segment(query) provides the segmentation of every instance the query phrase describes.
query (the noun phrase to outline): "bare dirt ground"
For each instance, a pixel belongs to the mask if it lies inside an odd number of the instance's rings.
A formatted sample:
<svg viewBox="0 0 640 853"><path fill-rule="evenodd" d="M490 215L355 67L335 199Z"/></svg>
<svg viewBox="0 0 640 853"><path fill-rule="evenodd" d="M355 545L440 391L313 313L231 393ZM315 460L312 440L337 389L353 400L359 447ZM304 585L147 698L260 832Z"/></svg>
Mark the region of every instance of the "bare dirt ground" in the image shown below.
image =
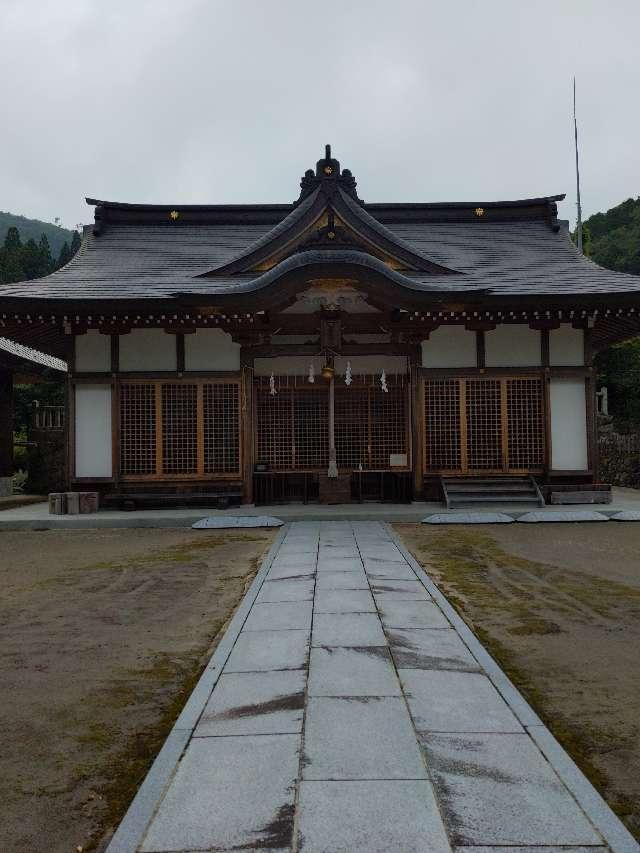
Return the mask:
<svg viewBox="0 0 640 853"><path fill-rule="evenodd" d="M15 853L68 853L77 849L103 850L197 679L220 634L246 590L275 534L271 531L209 531L132 529L123 530L0 532L0 807L0 850Z"/></svg>
<svg viewBox="0 0 640 853"><path fill-rule="evenodd" d="M441 527L413 524L394 525L405 543L516 684L548 726L636 837L640 839L640 524L612 524L498 525L479 527Z"/></svg>

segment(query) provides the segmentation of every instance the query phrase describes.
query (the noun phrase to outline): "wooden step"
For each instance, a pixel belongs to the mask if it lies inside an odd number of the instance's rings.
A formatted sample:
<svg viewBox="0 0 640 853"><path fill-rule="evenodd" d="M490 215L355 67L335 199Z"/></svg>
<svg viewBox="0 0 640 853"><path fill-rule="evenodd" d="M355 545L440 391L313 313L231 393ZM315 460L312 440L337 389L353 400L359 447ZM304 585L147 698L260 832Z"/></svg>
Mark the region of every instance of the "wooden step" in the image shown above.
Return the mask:
<svg viewBox="0 0 640 853"><path fill-rule="evenodd" d="M450 505L456 504L479 503L511 503L513 502L538 504L537 497L533 492L528 495L514 495L510 494L500 495L494 494L490 495L469 495L450 497Z"/></svg>
<svg viewBox="0 0 640 853"><path fill-rule="evenodd" d="M480 478L468 477L460 478L454 477L450 478L442 477L441 482L446 501L448 507L477 506L484 504L511 504L538 506L543 505L543 499L535 482L532 477L507 477L503 476L489 477Z"/></svg>
<svg viewBox="0 0 640 853"><path fill-rule="evenodd" d="M461 492L492 492L496 491L509 492L525 492L535 494L535 490L530 483L493 484L489 485L471 484L447 483L446 486L450 494Z"/></svg>

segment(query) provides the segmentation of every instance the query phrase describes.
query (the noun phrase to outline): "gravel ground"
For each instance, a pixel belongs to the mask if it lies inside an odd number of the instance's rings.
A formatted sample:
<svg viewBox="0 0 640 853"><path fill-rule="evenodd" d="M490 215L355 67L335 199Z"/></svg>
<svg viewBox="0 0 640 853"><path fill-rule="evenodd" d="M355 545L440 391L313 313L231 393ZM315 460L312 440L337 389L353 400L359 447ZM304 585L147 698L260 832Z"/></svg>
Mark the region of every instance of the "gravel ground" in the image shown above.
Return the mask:
<svg viewBox="0 0 640 853"><path fill-rule="evenodd" d="M640 524L606 524L502 525L462 528L407 524L394 525L408 547L456 607L635 836L640 836Z"/></svg>
<svg viewBox="0 0 640 853"><path fill-rule="evenodd" d="M103 850L196 680L219 635L246 590L275 534L271 531L253 531L131 530L0 532L0 681L2 685L0 765L0 850L21 853Z"/></svg>

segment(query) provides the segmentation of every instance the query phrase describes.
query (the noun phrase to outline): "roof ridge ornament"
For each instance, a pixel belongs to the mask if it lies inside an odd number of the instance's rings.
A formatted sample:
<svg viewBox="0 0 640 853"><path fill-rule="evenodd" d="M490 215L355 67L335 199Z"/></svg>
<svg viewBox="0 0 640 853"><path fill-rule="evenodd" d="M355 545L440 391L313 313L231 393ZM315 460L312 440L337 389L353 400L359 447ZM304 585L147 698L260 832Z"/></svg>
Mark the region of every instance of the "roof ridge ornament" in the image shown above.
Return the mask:
<svg viewBox="0 0 640 853"><path fill-rule="evenodd" d="M311 169L307 169L300 182L301 192L299 197L295 204L299 203L313 192L317 187L322 187L327 195L331 197L338 186L360 203L365 204L358 196L356 190L357 182L350 169L341 170L339 161L332 156L331 145L327 144L325 148L325 156L317 161L315 172Z"/></svg>

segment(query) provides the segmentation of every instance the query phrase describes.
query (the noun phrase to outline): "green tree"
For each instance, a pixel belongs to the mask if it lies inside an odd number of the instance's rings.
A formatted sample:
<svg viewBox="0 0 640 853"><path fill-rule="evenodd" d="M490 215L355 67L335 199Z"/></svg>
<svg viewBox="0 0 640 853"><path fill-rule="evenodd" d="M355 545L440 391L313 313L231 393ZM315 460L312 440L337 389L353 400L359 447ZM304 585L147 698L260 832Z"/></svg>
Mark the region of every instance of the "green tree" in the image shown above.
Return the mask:
<svg viewBox="0 0 640 853"><path fill-rule="evenodd" d="M616 428L624 432L636 429L640 426L640 338L635 338L602 351L595 357L599 383L606 386L608 390L609 413L614 417Z"/></svg>
<svg viewBox="0 0 640 853"><path fill-rule="evenodd" d="M7 232L4 243L5 248L10 252L16 252L20 250L22 244L21 243L20 235L18 230L14 225L7 230Z"/></svg>
<svg viewBox="0 0 640 853"><path fill-rule="evenodd" d="M39 244L40 265L39 267L41 276L47 275L52 271L54 266L49 241L45 233L43 233L40 239Z"/></svg>
<svg viewBox="0 0 640 853"><path fill-rule="evenodd" d="M583 225L583 252L597 263L610 269L640 275L640 197L636 199L630 198L605 213L597 213L587 219Z"/></svg>
<svg viewBox="0 0 640 853"><path fill-rule="evenodd" d="M0 251L0 282L7 283L18 281L24 278L22 250L22 246L19 233L16 227L12 227L8 229L2 248Z"/></svg>
<svg viewBox="0 0 640 853"><path fill-rule="evenodd" d="M41 257L39 248L33 239L29 239L22 247L21 251L22 267L23 274L25 279L32 279L38 277L41 273Z"/></svg>
<svg viewBox="0 0 640 853"><path fill-rule="evenodd" d="M60 251L57 263L56 268L60 268L67 264L72 257L70 249L68 243L65 241Z"/></svg>
<svg viewBox="0 0 640 853"><path fill-rule="evenodd" d="M74 230L72 237L70 249L71 253L71 256L75 255L79 249L81 244L81 238L79 232L76 230Z"/></svg>

